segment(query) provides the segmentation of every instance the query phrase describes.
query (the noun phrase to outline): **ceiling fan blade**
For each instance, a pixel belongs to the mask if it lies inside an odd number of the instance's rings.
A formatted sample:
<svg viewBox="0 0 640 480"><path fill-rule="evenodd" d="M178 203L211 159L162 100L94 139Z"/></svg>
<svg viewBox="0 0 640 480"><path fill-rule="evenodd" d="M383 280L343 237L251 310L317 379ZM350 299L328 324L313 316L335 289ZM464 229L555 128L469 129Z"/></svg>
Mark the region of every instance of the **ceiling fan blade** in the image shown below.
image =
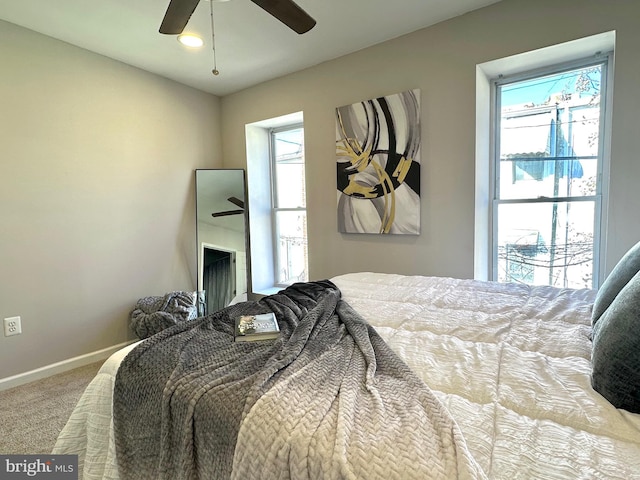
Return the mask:
<svg viewBox="0 0 640 480"><path fill-rule="evenodd" d="M199 2L199 0L170 0L170 2L159 30L160 33L173 35L182 33Z"/></svg>
<svg viewBox="0 0 640 480"><path fill-rule="evenodd" d="M305 33L315 26L316 21L295 3L291 0L250 0L255 4L259 6L280 21L299 34Z"/></svg>
<svg viewBox="0 0 640 480"><path fill-rule="evenodd" d="M228 201L241 208L244 209L244 202L238 198L236 197L231 197L227 199Z"/></svg>
<svg viewBox="0 0 640 480"><path fill-rule="evenodd" d="M235 215L242 214L244 213L244 210L232 210L230 211L226 211L214 213L211 214L213 218L219 217Z"/></svg>

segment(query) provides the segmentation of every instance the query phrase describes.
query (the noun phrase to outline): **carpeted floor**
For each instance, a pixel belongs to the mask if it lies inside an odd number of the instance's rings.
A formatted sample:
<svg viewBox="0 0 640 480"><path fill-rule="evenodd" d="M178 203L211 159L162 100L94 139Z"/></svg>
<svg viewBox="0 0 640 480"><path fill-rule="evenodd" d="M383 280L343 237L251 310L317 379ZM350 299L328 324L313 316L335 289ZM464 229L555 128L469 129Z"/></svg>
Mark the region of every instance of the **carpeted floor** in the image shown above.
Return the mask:
<svg viewBox="0 0 640 480"><path fill-rule="evenodd" d="M86 387L98 371L103 362L98 362L37 381L0 392L0 454L37 454L50 453L60 432L66 423L73 409Z"/></svg>

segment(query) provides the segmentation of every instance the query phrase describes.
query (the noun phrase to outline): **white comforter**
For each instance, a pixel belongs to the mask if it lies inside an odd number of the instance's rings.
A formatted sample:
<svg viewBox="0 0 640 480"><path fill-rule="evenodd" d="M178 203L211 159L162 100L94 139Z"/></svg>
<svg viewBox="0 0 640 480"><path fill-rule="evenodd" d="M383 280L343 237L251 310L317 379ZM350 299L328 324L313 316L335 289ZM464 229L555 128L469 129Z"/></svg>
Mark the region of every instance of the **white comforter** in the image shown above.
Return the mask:
<svg viewBox="0 0 640 480"><path fill-rule="evenodd" d="M366 273L357 273L332 278L346 299L437 394L459 424L471 452L490 479L640 479L640 416L613 407L590 387L590 313L594 292L439 278ZM116 479L115 457L111 432L111 393L118 364L131 347L108 360L81 400L56 444L55 453L76 453L84 467L84 479Z"/></svg>

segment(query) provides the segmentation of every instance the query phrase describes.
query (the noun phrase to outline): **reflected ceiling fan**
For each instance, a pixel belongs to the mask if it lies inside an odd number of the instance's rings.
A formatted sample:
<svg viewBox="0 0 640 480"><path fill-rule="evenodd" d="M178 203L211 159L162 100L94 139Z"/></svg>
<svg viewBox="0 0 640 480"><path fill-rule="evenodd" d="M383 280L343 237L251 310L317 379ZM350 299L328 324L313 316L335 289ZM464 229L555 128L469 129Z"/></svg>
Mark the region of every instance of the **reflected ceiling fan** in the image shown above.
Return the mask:
<svg viewBox="0 0 640 480"><path fill-rule="evenodd" d="M316 21L310 16L292 0L250 0L255 4L259 6L280 21L299 34L303 34L315 26ZM200 0L170 0L165 16L159 29L160 33L173 35L182 33L189 20Z"/></svg>
<svg viewBox="0 0 640 480"><path fill-rule="evenodd" d="M219 212L215 212L211 214L214 218L218 217L229 216L233 215L244 214L244 202L236 197L229 197L227 200L235 205L239 207L239 209L225 211Z"/></svg>

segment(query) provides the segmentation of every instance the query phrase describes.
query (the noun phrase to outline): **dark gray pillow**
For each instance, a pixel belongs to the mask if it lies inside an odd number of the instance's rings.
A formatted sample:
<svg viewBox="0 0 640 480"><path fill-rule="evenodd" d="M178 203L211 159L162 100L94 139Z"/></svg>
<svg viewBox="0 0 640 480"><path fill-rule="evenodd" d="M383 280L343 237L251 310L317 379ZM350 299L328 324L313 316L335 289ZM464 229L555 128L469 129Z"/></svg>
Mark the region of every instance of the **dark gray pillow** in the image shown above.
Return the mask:
<svg viewBox="0 0 640 480"><path fill-rule="evenodd" d="M177 291L168 293L163 296L156 296L144 297L138 300L134 309L130 314L130 327L140 339L144 339L180 322L195 318L197 317L197 311L196 292L188 292Z"/></svg>
<svg viewBox="0 0 640 480"><path fill-rule="evenodd" d="M635 413L640 413L640 272L638 272L621 290L600 318L593 328L592 363L592 370L591 381L593 388L597 391L616 407Z"/></svg>
<svg viewBox="0 0 640 480"><path fill-rule="evenodd" d="M612 271L598 291L593 307L592 318L592 324L595 325L598 320L611 304L619 293L624 287L640 270L640 242L630 249L616 265Z"/></svg>

